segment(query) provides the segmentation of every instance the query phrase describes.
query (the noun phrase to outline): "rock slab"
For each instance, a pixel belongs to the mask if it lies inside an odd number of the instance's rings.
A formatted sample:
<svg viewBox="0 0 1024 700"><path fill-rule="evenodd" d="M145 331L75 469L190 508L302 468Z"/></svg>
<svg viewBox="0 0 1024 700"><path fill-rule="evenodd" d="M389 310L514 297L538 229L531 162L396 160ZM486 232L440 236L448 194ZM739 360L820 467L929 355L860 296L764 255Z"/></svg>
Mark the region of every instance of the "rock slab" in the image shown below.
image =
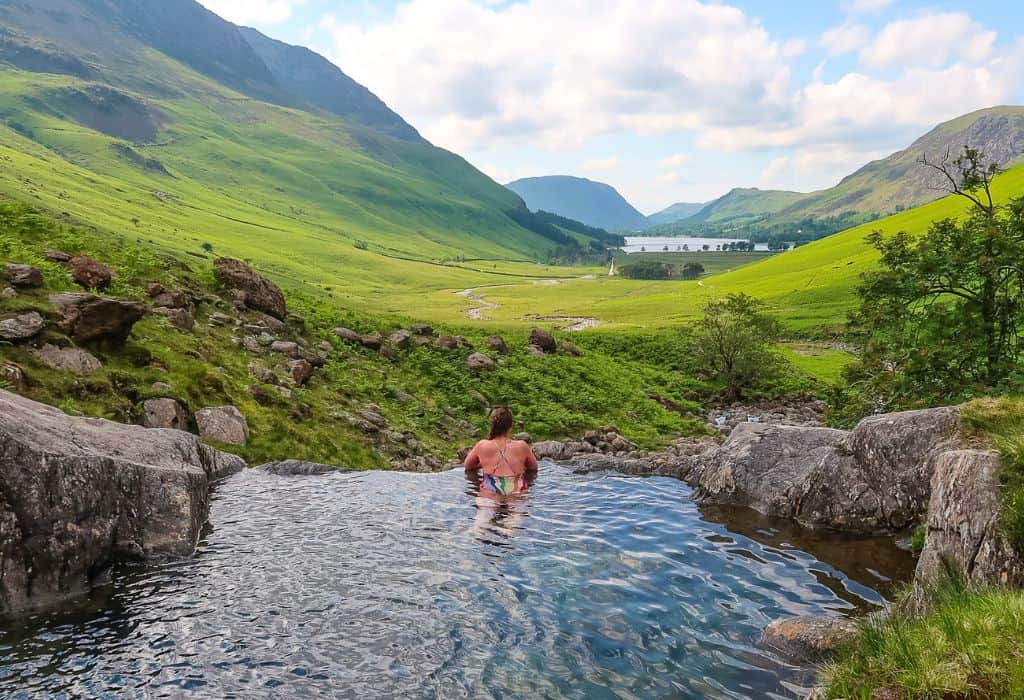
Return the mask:
<svg viewBox="0 0 1024 700"><path fill-rule="evenodd" d="M102 369L102 364L97 358L87 351L76 347L70 347L60 348L51 344L46 344L41 347L32 349L31 354L42 364L52 369L67 372L82 377L91 375Z"/></svg>
<svg viewBox="0 0 1024 700"><path fill-rule="evenodd" d="M243 460L202 445L196 437L180 431L153 430L101 420L69 417L58 410L0 390L0 614L43 605L86 589L92 580L116 560L124 558L156 559L190 554L208 517L209 482L245 468Z"/></svg>
<svg viewBox="0 0 1024 700"><path fill-rule="evenodd" d="M0 339L13 341L26 340L33 337L41 332L45 326L44 319L39 313L32 311L12 317L0 320Z"/></svg>

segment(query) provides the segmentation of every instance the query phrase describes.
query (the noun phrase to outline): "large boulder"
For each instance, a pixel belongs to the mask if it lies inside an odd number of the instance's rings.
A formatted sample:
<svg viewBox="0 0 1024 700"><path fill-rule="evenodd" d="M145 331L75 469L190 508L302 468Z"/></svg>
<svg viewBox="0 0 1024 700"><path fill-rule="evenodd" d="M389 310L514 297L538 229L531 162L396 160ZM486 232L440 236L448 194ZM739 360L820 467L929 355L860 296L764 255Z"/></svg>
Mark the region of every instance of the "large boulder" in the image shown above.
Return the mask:
<svg viewBox="0 0 1024 700"><path fill-rule="evenodd" d="M959 441L960 425L956 409L942 408L870 417L861 422L852 433L822 428L747 423L738 425L724 443L696 457L683 476L695 487L695 496L700 502L748 506L771 516L793 518L812 526L824 526L850 532L867 533L900 531L921 519L927 507L936 457L954 447Z"/></svg>
<svg viewBox="0 0 1024 700"><path fill-rule="evenodd" d="M146 309L140 304L134 302L104 298L85 293L64 293L50 296L50 300L56 307L61 316L60 327L79 344L108 344L116 346L124 343L134 326L146 313Z"/></svg>
<svg viewBox="0 0 1024 700"><path fill-rule="evenodd" d="M82 377L91 375L102 369L102 364L96 357L87 351L76 347L67 347L61 348L48 343L38 348L33 348L30 352L35 359L49 368L70 373Z"/></svg>
<svg viewBox="0 0 1024 700"><path fill-rule="evenodd" d="M529 344L538 348L548 355L557 352L558 346L554 336L548 331L538 328L533 328L529 340Z"/></svg>
<svg viewBox="0 0 1024 700"><path fill-rule="evenodd" d="M195 417L200 437L231 445L245 445L249 437L249 427L245 417L235 406L222 406L203 409L197 412Z"/></svg>
<svg viewBox="0 0 1024 700"><path fill-rule="evenodd" d="M70 417L57 410L0 390L0 536L0 614L40 605L83 590L113 562L122 558L156 559L190 554L208 516L209 482L244 468L243 460L203 445L194 436L179 431L146 429L102 420Z"/></svg>
<svg viewBox="0 0 1024 700"><path fill-rule="evenodd" d="M11 341L26 340L33 337L41 332L45 326L44 319L39 313L32 311L8 318L0 319L0 339Z"/></svg>
<svg viewBox="0 0 1024 700"><path fill-rule="evenodd" d="M22 288L35 288L42 287L44 283L43 277L41 271L37 268L30 265L9 263L5 267L4 273L7 279L12 286Z"/></svg>
<svg viewBox="0 0 1024 700"><path fill-rule="evenodd" d="M257 273L242 261L221 257L214 262L216 276L219 282L247 307L261 311L273 317L283 321L287 315L285 300L281 289L273 282Z"/></svg>
<svg viewBox="0 0 1024 700"><path fill-rule="evenodd" d="M112 269L98 262L87 256L81 255L70 258L67 263L70 272L74 281L84 288L89 289L105 290L111 284L114 274Z"/></svg>
<svg viewBox="0 0 1024 700"><path fill-rule="evenodd" d="M1001 487L1000 483L1001 457L998 453L984 450L952 450L937 457L931 483L931 496L926 523L925 545L919 560L915 579L918 598L927 584L943 574L947 564L951 564L971 582L984 585L1024 587L1024 553L1017 551L1001 531L999 520Z"/></svg>

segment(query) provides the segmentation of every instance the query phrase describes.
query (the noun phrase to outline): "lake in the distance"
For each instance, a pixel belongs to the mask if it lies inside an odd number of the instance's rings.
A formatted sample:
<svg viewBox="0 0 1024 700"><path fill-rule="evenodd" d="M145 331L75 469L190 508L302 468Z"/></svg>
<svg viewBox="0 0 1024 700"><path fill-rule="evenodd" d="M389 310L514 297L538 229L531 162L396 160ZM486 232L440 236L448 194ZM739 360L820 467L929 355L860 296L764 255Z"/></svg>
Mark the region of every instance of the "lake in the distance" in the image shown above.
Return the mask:
<svg viewBox="0 0 1024 700"><path fill-rule="evenodd" d="M620 249L628 254L646 252L665 252L666 246L669 252L703 252L703 245L709 245L711 251L715 251L716 247L738 242L747 242L747 239L704 238L689 237L625 237L626 245ZM768 244L756 244L755 251L768 252Z"/></svg>
<svg viewBox="0 0 1024 700"><path fill-rule="evenodd" d="M755 644L764 625L778 617L802 614L853 614L881 607L892 584L912 576L913 559L887 539L845 539L768 520L749 510L703 511L693 504L689 487L674 479L574 474L547 463L530 491L515 504L497 509L475 499L475 486L459 471L430 475L377 472L286 478L251 470L221 483L212 500L211 525L193 558L163 565L119 567L108 584L66 608L0 624L0 698L793 698L814 681L813 669L792 664Z"/></svg>

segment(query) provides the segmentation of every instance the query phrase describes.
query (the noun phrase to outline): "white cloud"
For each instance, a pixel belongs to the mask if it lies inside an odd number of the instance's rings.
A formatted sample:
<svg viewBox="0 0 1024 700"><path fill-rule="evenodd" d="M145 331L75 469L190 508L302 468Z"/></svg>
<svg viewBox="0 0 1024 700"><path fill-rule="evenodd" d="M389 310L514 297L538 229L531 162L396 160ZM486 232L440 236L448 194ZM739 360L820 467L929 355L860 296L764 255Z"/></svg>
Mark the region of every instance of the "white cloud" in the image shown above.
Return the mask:
<svg viewBox="0 0 1024 700"><path fill-rule="evenodd" d="M256 24L267 25L280 23L288 20L296 7L303 4L306 0L199 0L203 5L213 12L234 23L243 25Z"/></svg>
<svg viewBox="0 0 1024 700"><path fill-rule="evenodd" d="M583 170L590 172L603 172L617 169L621 163L621 159L617 156L612 156L607 158L591 159L587 160L582 163Z"/></svg>
<svg viewBox="0 0 1024 700"><path fill-rule="evenodd" d="M773 159L761 174L759 183L761 187L805 191L836 183L843 177L860 168L868 162L887 156L887 151L866 151L839 145L820 148L798 150L793 154Z"/></svg>
<svg viewBox="0 0 1024 700"><path fill-rule="evenodd" d="M979 63L990 57L997 34L985 29L963 12L931 14L912 19L891 22L861 51L860 58L865 66L876 69L917 66L936 67L944 66L953 58L973 64Z"/></svg>
<svg viewBox="0 0 1024 700"><path fill-rule="evenodd" d="M680 174L677 172L669 172L658 175L655 180L657 184L661 185L676 184L680 179Z"/></svg>
<svg viewBox="0 0 1024 700"><path fill-rule="evenodd" d="M819 46L825 49L829 57L844 55L858 50L867 45L870 39L870 30L865 25L849 22L848 22L824 31L819 40Z"/></svg>
<svg viewBox="0 0 1024 700"><path fill-rule="evenodd" d="M894 0L845 0L841 5L846 12L856 14L868 14L880 12L893 4Z"/></svg>
<svg viewBox="0 0 1024 700"><path fill-rule="evenodd" d="M682 167L688 164L689 160L689 156L685 154L677 154L663 158L657 162L657 168L662 169L675 168Z"/></svg>
<svg viewBox="0 0 1024 700"><path fill-rule="evenodd" d="M784 112L791 89L787 58L804 48L802 43L774 40L759 22L733 7L687 0L648 0L642 13L628 0L533 0L490 7L470 0L406 0L388 19L361 26L325 17L321 25L335 40L332 56L341 67L422 128L428 138L460 152L494 144L527 143L554 149L573 149L596 135L626 130L643 134L658 134L696 128L705 123L749 123Z"/></svg>

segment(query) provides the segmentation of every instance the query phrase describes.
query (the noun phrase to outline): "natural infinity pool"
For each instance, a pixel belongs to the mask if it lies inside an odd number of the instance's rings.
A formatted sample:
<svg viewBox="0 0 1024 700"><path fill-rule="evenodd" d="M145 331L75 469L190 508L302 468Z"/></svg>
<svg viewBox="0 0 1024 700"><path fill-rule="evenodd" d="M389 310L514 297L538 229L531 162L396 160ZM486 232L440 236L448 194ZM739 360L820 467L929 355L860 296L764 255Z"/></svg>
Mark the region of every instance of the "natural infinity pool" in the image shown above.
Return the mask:
<svg viewBox="0 0 1024 700"><path fill-rule="evenodd" d="M530 493L508 510L477 506L472 486L460 471L434 475L365 473L283 478L254 470L231 478L215 494L209 531L194 558L166 566L118 568L111 583L67 609L0 624L0 697L10 697L539 698L793 697L811 674L755 647L762 626L778 616L871 608L882 603L887 579L910 576L910 557L884 541L844 540L780 529L746 511L702 515L683 483L667 478L639 479L608 475L579 476L546 464Z"/></svg>

